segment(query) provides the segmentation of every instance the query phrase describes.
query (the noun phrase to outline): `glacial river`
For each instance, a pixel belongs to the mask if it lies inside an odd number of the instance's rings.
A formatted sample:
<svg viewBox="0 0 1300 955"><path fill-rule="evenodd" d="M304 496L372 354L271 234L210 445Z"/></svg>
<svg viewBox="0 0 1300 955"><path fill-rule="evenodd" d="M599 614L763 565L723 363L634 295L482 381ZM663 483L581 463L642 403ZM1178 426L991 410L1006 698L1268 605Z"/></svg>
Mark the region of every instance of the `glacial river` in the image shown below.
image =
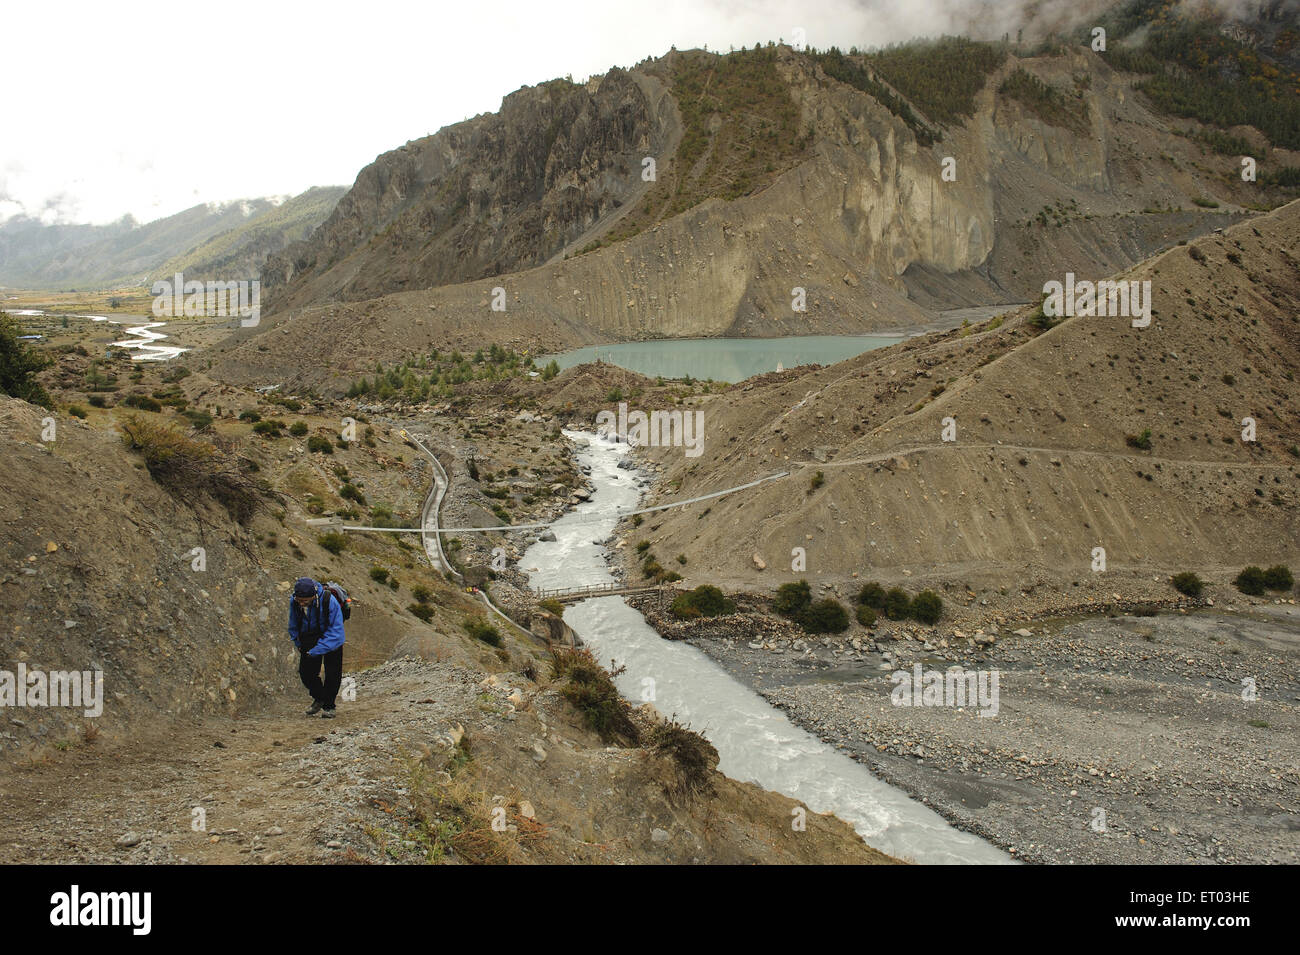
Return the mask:
<svg viewBox="0 0 1300 955"><path fill-rule="evenodd" d="M720 770L734 779L749 781L802 801L814 812L832 812L853 826L868 844L890 854L924 863L1012 863L1007 853L974 836L955 829L930 809L873 776L866 768L792 723L785 715L729 675L701 651L685 643L666 641L618 596L589 599L567 609L564 617L603 664L613 659L627 668L617 681L623 695L638 704L647 680L653 681L655 708L703 733L720 752ZM578 462L591 467L594 494L551 526L557 540L532 544L519 562L534 588L586 586L611 582L603 542L613 533L619 514L635 508L640 496L634 472L616 468L627 446L594 435L565 432L580 444Z"/></svg>
<svg viewBox="0 0 1300 955"><path fill-rule="evenodd" d="M166 361L177 357L190 349L182 347L156 344L169 336L154 330L164 327L165 323L146 320L132 321L127 317L113 318L97 315L66 315L67 318L86 319L96 323L104 323L124 326L125 334L132 337L111 343L111 347L133 351L132 359L138 361ZM60 317L39 309L23 309L9 312L15 316L39 316Z"/></svg>

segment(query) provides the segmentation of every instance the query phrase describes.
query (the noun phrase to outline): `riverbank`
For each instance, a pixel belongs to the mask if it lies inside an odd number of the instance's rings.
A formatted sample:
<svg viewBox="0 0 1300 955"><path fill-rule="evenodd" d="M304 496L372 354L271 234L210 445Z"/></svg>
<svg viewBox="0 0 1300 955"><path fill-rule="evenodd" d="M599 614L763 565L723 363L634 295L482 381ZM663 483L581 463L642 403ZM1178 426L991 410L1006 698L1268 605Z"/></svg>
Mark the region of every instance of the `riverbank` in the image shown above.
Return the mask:
<svg viewBox="0 0 1300 955"><path fill-rule="evenodd" d="M810 638L783 621L749 613L729 631L723 619L697 624L689 642L809 731L927 805L956 826L981 835L1025 861L1071 863L1295 863L1300 857L1300 701L1300 612L1292 605L1276 605L1236 614L1220 612L1043 620L980 645L966 639L874 641L851 635ZM916 665L942 673L950 666L999 674L997 715L981 716L975 707L892 705L893 673L911 673ZM1253 685L1258 698L1244 701L1242 691Z"/></svg>

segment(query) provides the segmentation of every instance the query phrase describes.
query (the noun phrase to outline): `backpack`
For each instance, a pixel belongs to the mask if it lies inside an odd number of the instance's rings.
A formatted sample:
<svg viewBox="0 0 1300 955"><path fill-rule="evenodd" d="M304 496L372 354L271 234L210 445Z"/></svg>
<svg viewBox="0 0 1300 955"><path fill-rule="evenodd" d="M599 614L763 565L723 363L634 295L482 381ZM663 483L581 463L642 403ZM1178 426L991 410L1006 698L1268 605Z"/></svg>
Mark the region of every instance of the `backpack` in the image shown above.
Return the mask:
<svg viewBox="0 0 1300 955"><path fill-rule="evenodd" d="M343 621L347 621L351 614L351 599L342 585L334 582L323 583L322 597L326 598L322 608L324 619L328 620L328 597L331 593L340 606Z"/></svg>

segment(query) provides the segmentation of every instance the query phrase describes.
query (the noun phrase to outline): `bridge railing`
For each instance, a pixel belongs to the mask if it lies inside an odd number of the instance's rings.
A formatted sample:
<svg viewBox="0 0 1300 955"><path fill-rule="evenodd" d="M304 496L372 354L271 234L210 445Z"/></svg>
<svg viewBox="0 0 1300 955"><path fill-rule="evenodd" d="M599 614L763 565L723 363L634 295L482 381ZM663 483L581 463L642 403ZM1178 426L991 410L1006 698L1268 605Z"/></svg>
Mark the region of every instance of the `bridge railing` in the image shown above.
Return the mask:
<svg viewBox="0 0 1300 955"><path fill-rule="evenodd" d="M613 582L609 582L602 584L592 585L585 587L539 589L533 592L538 599L569 599L577 597L587 597L605 594L627 593L662 589L657 585L651 584L641 585Z"/></svg>

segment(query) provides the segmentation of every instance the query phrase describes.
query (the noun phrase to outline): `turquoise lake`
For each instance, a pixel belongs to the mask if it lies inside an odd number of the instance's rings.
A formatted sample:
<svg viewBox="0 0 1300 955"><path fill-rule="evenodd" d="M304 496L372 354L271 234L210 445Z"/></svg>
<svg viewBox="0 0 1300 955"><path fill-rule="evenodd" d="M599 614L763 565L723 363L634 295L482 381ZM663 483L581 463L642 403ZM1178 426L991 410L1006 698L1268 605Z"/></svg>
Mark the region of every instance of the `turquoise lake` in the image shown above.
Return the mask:
<svg viewBox="0 0 1300 955"><path fill-rule="evenodd" d="M697 379L733 383L758 374L810 364L830 364L904 340L904 335L865 335L861 336L809 336L756 339L717 338L713 339L676 339L589 346L539 358L539 368L554 358L561 370L598 359L650 377L683 378L688 375Z"/></svg>

